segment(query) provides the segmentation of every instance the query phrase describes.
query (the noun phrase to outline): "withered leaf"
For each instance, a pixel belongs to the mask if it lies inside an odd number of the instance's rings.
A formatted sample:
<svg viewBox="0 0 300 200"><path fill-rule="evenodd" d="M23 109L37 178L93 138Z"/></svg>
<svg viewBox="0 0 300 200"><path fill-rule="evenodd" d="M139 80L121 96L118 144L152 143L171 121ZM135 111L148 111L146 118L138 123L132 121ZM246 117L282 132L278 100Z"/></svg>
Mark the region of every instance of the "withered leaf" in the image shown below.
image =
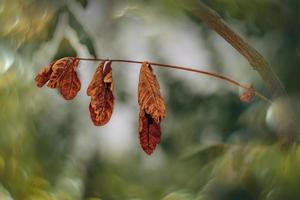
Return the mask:
<svg viewBox="0 0 300 200"><path fill-rule="evenodd" d="M165 106L164 101L160 93L160 87L158 82L149 63L144 62L141 67L138 88L138 102L140 107L139 120L139 137L141 146L144 151L149 155L153 152L156 147L156 145L160 143L161 133L160 125L161 121L166 115Z"/></svg>
<svg viewBox="0 0 300 200"><path fill-rule="evenodd" d="M76 72L73 67L69 67L63 75L59 83L59 87L61 95L67 100L70 100L74 98L80 90L81 86L81 83L78 77ZM78 61L73 61L76 62Z"/></svg>
<svg viewBox="0 0 300 200"><path fill-rule="evenodd" d="M160 87L155 75L154 76L152 68L149 63L145 62L144 62L141 67L139 78L138 91L138 102L140 106L141 110L143 110L147 113L150 114L153 119L157 122L158 122L166 116L165 107L164 101L160 93Z"/></svg>
<svg viewBox="0 0 300 200"><path fill-rule="evenodd" d="M255 95L255 89L253 85L251 85L247 90L240 95L240 99L242 102L249 103L252 101Z"/></svg>
<svg viewBox="0 0 300 200"><path fill-rule="evenodd" d="M79 79L75 70L77 67L79 63L79 59L76 58L66 57L50 64L41 70L37 76L36 76L35 80L38 87L41 87L48 82L47 86L51 88L59 88L60 92L62 95L66 100L70 100L74 98L77 94L81 88L81 84Z"/></svg>
<svg viewBox="0 0 300 200"><path fill-rule="evenodd" d="M53 71L50 77L50 79L47 85L48 87L52 88L56 88L59 86L60 80L60 79L64 77L64 73L69 70L68 69L68 68L72 68L75 70L79 63L79 61L77 58L69 57L64 57L55 62L53 66L52 67L52 71Z"/></svg>
<svg viewBox="0 0 300 200"><path fill-rule="evenodd" d="M43 87L49 80L52 73L52 67L54 63L55 62L53 62L49 64L45 67L40 70L38 74L35 78L36 84L39 87Z"/></svg>
<svg viewBox="0 0 300 200"><path fill-rule="evenodd" d="M161 135L160 122L157 122L148 114L144 112L146 111L140 110L139 117L139 134L140 144L143 150L150 156L155 149L157 144L159 144L161 140Z"/></svg>
<svg viewBox="0 0 300 200"><path fill-rule="evenodd" d="M94 75L92 80L89 85L87 91L88 96L91 96L91 101L89 107L89 109L92 121L93 121L94 125L99 126L105 125L110 119L112 115L114 107L114 99L112 87L113 83L112 74L111 63L109 60L108 62L104 62L100 63Z"/></svg>
<svg viewBox="0 0 300 200"><path fill-rule="evenodd" d="M97 87L102 84L103 76L104 76L103 73L103 69L105 62L106 61L104 61L100 63L97 68L95 73L94 74L92 79L87 89L87 94L88 96L92 96L94 92Z"/></svg>

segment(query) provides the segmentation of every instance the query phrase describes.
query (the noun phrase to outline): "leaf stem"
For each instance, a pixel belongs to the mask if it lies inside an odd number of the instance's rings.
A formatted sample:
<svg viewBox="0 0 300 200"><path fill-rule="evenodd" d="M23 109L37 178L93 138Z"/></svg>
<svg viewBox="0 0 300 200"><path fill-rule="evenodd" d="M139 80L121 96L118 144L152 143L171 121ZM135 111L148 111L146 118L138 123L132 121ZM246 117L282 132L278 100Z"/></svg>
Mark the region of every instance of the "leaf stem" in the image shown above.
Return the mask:
<svg viewBox="0 0 300 200"><path fill-rule="evenodd" d="M228 82L232 84L242 88L246 90L250 89L250 87L242 84L237 81L234 80L223 75L207 71L195 69L190 67L186 67L174 65L157 63L153 62L147 62L152 66L154 66L167 68L171 68L179 70L188 71L200 74L203 74L214 78L223 80ZM91 58L76 58L80 60L91 61L108 61L115 62L130 63L141 64L144 62L142 61L131 60L117 59L109 59ZM259 92L255 91L255 95L261 99L271 105L272 101Z"/></svg>

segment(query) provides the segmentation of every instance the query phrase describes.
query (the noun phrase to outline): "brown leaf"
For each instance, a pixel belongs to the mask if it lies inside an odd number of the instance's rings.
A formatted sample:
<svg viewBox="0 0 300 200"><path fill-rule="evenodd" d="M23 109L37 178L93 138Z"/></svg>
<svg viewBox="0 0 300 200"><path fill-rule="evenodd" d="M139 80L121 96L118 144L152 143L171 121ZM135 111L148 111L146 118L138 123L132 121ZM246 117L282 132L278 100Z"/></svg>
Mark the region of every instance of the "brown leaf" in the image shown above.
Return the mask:
<svg viewBox="0 0 300 200"><path fill-rule="evenodd" d="M103 69L105 62L106 61L104 61L100 63L97 68L95 73L94 74L94 75L87 89L87 94L88 96L92 96L94 93L95 89L100 85L102 84L103 76Z"/></svg>
<svg viewBox="0 0 300 200"><path fill-rule="evenodd" d="M90 116L93 122L96 126L100 126L99 120L97 120L97 116L95 112L95 111L91 105L91 102L89 105Z"/></svg>
<svg viewBox="0 0 300 200"><path fill-rule="evenodd" d="M155 149L157 144L159 144L161 140L161 135L160 122L158 123L148 114L146 113L142 110L140 110L139 117L139 137L141 146L144 151L150 156Z"/></svg>
<svg viewBox="0 0 300 200"><path fill-rule="evenodd" d="M59 87L61 95L67 100L70 100L74 98L80 90L81 86L81 83L74 68L75 67L69 67L63 75L59 82ZM77 60L73 61L76 62L77 62ZM77 63L73 64L76 65L76 64Z"/></svg>
<svg viewBox="0 0 300 200"><path fill-rule="evenodd" d="M160 87L155 75L154 76L153 71L150 65L150 64L146 62L142 64L140 72L138 88L138 102L142 111L143 109L146 113L150 114L153 119L158 123L166 116L165 107L164 101L160 93Z"/></svg>
<svg viewBox="0 0 300 200"><path fill-rule="evenodd" d="M64 74L69 68L73 68L75 70L79 63L79 61L77 58L65 57L66 58L62 58L55 62L53 66L52 67L52 71L53 71L50 77L50 79L47 85L47 86L51 88L55 88L59 87L60 80L63 76L64 78Z"/></svg>
<svg viewBox="0 0 300 200"><path fill-rule="evenodd" d="M110 61L108 62L104 62L100 63L87 90L88 97L89 96L91 96L91 101L89 107L89 109L92 121L93 121L94 125L99 126L105 125L110 119L112 115L114 107L114 98L112 88L113 81L112 76L112 70L110 66L111 65ZM103 71L104 63L105 64L104 73ZM107 71L105 70L107 67Z"/></svg>
<svg viewBox="0 0 300 200"><path fill-rule="evenodd" d="M36 83L37 86L39 87L43 87L49 80L52 73L52 67L54 63L53 61L52 63L47 65L46 67L42 68L38 74L35 79Z"/></svg>
<svg viewBox="0 0 300 200"><path fill-rule="evenodd" d="M255 89L253 85L251 85L247 90L240 95L240 99L242 102L249 103L252 101L255 96Z"/></svg>
<svg viewBox="0 0 300 200"><path fill-rule="evenodd" d="M51 88L59 88L60 92L62 95L66 100L70 100L74 98L77 94L81 88L81 84L76 72L75 71L79 63L79 59L75 58L65 57L55 62L50 64L41 70L35 79L36 82L38 87L42 87L44 84L48 82L47 86Z"/></svg>
<svg viewBox="0 0 300 200"><path fill-rule="evenodd" d="M160 143L161 135L160 123L162 119L166 116L165 106L164 101L160 93L160 87L158 82L149 63L144 62L141 67L139 80L138 91L138 102L140 107L139 122L139 137L141 146L144 151L149 155L153 152L156 147L156 145Z"/></svg>

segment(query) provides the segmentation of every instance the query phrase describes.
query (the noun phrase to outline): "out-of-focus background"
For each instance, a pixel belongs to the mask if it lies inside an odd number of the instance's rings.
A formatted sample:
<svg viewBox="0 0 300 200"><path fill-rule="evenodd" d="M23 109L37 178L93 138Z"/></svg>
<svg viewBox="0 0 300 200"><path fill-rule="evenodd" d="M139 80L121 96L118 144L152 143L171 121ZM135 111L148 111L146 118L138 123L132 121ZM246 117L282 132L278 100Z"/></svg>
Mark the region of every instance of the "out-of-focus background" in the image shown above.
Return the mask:
<svg viewBox="0 0 300 200"><path fill-rule="evenodd" d="M168 69L154 68L167 106L167 117L162 123L162 142L150 157L140 149L138 138L138 118L137 89L139 65L113 63L116 104L111 121L103 127L95 127L90 120L88 109L89 99L85 91L98 63L81 61L78 71L83 87L75 100L65 101L56 90L45 87L40 89L35 86L34 77L41 68L56 59L66 56L143 60L193 67L226 75L247 85L254 84L258 91L269 95L261 78L240 54L186 8L186 1L166 0L73 0L66 1L26 0L1 0L0 6L0 200L100 200L149 200L161 199L166 200L280 200L284 199L295 200L300 199L300 149L296 143L283 148L280 141L284 134L293 135L292 142L297 140L297 129L291 129L288 119L293 118L298 123L300 76L300 1L296 0L226 0L202 1L219 13L231 27L242 35L260 52L264 55L285 86L290 98L276 98L270 106L257 98L250 105L239 101L239 95L244 91L224 82L196 74ZM293 114L286 110L286 104L292 105Z"/></svg>

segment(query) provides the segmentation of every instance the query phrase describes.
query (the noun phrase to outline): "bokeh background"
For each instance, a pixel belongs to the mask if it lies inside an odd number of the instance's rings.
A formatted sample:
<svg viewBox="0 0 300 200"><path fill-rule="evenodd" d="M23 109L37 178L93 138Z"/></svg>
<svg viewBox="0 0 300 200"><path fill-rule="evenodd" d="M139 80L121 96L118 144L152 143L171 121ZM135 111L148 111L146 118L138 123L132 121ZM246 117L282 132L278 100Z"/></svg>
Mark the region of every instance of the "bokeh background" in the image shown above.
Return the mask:
<svg viewBox="0 0 300 200"><path fill-rule="evenodd" d="M65 101L57 91L45 87L40 89L35 86L34 78L38 71L53 60L66 56L143 60L187 66L219 73L249 85L253 83L259 92L269 96L261 78L251 67L244 58L219 36L189 11L187 1L173 0L72 0L66 1L26 0L0 0L0 200L117 200L121 199L140 200L264 200L298 200L300 196L300 149L297 143L297 128L290 128L290 117L298 124L300 73L300 0L226 0L202 1L220 14L231 27L242 35L259 51L264 55L283 83L290 97L275 98L271 106L256 98L250 105L239 101L239 95L244 91L227 83L194 73L158 68L154 69L161 86L161 91L166 101L167 117L162 123L162 142L150 157L140 149L138 138L138 118L137 89L139 65L113 63L116 103L114 113L109 123L103 127L95 127L90 120L88 110L89 98L85 95L85 91L98 63L82 61L78 69L83 89L73 101ZM282 134L294 135L288 147L281 145ZM292 107L292 112L285 109L288 104Z"/></svg>

